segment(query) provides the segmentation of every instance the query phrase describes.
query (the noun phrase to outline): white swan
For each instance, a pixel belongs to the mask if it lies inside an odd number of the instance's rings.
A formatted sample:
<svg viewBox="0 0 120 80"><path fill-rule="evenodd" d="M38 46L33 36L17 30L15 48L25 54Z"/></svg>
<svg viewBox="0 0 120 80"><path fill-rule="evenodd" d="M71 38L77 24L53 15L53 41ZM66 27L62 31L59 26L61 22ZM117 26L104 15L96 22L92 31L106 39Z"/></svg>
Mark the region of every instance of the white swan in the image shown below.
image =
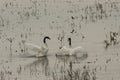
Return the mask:
<svg viewBox="0 0 120 80"><path fill-rule="evenodd" d="M63 46L60 51L60 53L59 51L57 55L60 55L62 52L62 55L75 55L81 53L85 53L86 55L87 52L84 48L80 46L78 47L72 48L71 43L71 38L68 38L69 46L70 47Z"/></svg>
<svg viewBox="0 0 120 80"><path fill-rule="evenodd" d="M48 46L46 42L47 39L51 40L49 39L51 38L47 36L45 37L44 37L43 41L44 45L41 47L37 45L32 44L30 43L24 42L25 46L25 50L28 51L29 50L33 51L31 56L34 55L36 56L34 57L39 57L46 56L48 52ZM28 53L29 55L29 52Z"/></svg>

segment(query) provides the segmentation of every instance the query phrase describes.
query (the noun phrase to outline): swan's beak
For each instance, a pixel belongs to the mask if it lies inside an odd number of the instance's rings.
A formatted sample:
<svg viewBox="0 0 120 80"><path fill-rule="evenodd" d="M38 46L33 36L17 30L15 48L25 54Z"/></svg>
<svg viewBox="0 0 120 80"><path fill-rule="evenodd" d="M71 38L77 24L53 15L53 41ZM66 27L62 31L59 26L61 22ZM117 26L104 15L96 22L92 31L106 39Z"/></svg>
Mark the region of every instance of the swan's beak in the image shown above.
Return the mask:
<svg viewBox="0 0 120 80"><path fill-rule="evenodd" d="M52 38L48 37L49 40L52 40L50 39Z"/></svg>

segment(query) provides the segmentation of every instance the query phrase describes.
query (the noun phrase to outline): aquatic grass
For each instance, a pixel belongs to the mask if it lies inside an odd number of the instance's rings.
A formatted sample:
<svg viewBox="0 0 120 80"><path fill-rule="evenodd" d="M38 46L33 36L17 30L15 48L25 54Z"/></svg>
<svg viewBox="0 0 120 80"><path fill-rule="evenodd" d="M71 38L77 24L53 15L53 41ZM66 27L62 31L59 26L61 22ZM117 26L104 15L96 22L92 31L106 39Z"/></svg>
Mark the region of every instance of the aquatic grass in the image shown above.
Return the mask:
<svg viewBox="0 0 120 80"><path fill-rule="evenodd" d="M53 76L52 74L53 80L97 80L96 74L96 70L94 69L90 69L89 66L83 66L83 68L79 69L81 68L79 68L75 70L72 69L72 65L70 65L70 69L67 69L62 72L56 73L58 72L52 72Z"/></svg>

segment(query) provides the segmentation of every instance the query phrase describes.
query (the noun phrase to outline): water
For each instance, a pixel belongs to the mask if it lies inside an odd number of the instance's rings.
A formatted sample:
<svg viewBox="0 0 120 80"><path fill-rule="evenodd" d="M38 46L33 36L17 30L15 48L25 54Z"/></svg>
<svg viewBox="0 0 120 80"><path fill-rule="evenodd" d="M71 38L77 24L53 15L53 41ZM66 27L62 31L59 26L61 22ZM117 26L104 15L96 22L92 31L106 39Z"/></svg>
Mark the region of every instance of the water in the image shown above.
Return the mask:
<svg viewBox="0 0 120 80"><path fill-rule="evenodd" d="M1 74L1 78L2 76L6 79L5 80L9 78L11 80L15 79L16 77L19 80L19 79L23 80L24 79L28 79L33 80L33 78L36 79L42 78L45 79L51 79L53 78L53 74L54 72L60 74L61 72L62 67L63 69L63 71L69 70L70 63L71 61L73 65L75 61L76 62L80 62L80 64L85 57L85 59L89 56L85 55L81 57L76 58L78 57L72 56L49 56L37 58L35 57L18 57L20 56L9 58L1 58L1 63L0 67L2 68L0 68Z"/></svg>
<svg viewBox="0 0 120 80"><path fill-rule="evenodd" d="M119 80L120 78L119 73L120 75L120 43L119 45L120 37L119 39L120 31L120 9L119 0L110 0L112 1L107 0L103 1L104 0L90 0L89 2L86 0L44 0L46 1L40 0L11 0L7 1L3 0L0 0L0 80ZM48 36L52 39L47 41L48 47L49 47L48 56L44 57L37 58L34 56L28 57L28 55L25 56L26 52L25 51L25 46L23 41L29 42L36 45L41 46L43 45L43 37ZM67 40L70 36L71 40L71 44L73 48L81 46L87 51L87 55L81 53L76 56L56 56L56 53L59 53L59 48L62 46L69 46ZM117 39L119 44L115 45L109 45L106 49L105 46L104 40L110 40L110 31L119 33ZM34 50L32 53L34 54Z"/></svg>
<svg viewBox="0 0 120 80"><path fill-rule="evenodd" d="M57 55L59 56L54 55L50 55L43 57L36 58L35 56L26 56L16 55L18 56L13 55L12 57L1 57L0 60L0 74L1 80L9 80L7 79L14 80L38 80L42 78L44 80L66 80L70 79L74 80L87 78L89 80L94 80L93 78L95 78L95 80L99 79L106 79L106 77L107 75L109 79L113 78L115 75L115 79L116 78L120 76L116 73L119 73L119 66L118 62L120 61L119 58L119 54L114 53L113 51L117 51L118 49L113 47L111 50L111 48L106 51L107 50L103 50L103 54L97 54L93 56L94 55L87 55L90 53L85 53L81 55L80 53L75 56L76 55L71 56ZM114 70L117 72L113 72L111 73L112 70ZM114 76L111 74L115 74ZM105 75L105 76L103 75L104 73Z"/></svg>

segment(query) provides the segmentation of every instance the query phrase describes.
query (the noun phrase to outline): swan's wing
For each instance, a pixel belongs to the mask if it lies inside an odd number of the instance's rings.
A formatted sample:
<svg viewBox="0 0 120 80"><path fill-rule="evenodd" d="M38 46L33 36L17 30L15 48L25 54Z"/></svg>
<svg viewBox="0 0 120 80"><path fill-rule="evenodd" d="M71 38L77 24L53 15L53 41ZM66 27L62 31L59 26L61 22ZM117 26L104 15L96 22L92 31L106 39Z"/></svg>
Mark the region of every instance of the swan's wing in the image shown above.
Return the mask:
<svg viewBox="0 0 120 80"><path fill-rule="evenodd" d="M37 52L41 51L42 48L37 45L36 45L29 43L25 43L25 46L30 49Z"/></svg>
<svg viewBox="0 0 120 80"><path fill-rule="evenodd" d="M78 47L74 48L74 50L83 50L85 48L81 47Z"/></svg>
<svg viewBox="0 0 120 80"><path fill-rule="evenodd" d="M82 47L77 47L73 49L72 52L74 54L79 54L77 53L86 54L87 52L87 50Z"/></svg>

